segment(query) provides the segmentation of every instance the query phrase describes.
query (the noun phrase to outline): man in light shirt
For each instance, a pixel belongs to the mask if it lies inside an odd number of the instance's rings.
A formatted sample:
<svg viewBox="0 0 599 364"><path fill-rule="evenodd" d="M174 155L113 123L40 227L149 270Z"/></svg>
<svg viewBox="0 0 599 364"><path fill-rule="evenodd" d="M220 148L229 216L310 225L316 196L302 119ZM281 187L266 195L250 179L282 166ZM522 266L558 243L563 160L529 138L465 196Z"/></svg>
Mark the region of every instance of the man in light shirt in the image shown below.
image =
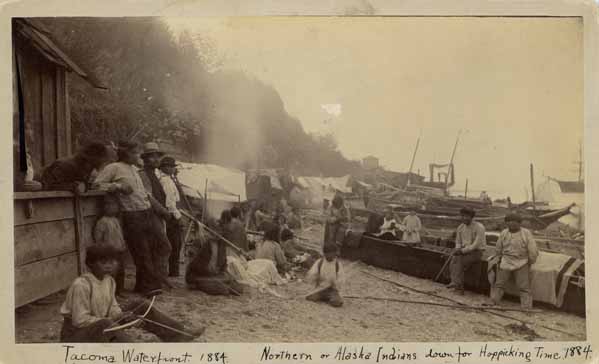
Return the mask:
<svg viewBox="0 0 599 364"><path fill-rule="evenodd" d="M178 277L180 273L179 271L180 265L180 254L182 243L180 219L182 215L176 204L180 201L180 196L179 191L173 179L176 169L178 165L173 157L166 156L161 159L159 170L157 174L165 194L165 206L170 215L165 219L166 223L166 230L169 241L171 244L171 253L169 259L169 277Z"/></svg>
<svg viewBox="0 0 599 364"><path fill-rule="evenodd" d="M462 217L462 224L457 228L456 235L455 248L450 266L451 278L451 282L447 288L454 288L458 294L464 294L464 274L471 266L481 261L483 250L486 244L485 228L481 223L474 221L475 211L469 208L462 208L460 212Z"/></svg>
<svg viewBox="0 0 599 364"><path fill-rule="evenodd" d="M535 263L539 254L535 239L531 231L521 227L522 218L517 214L512 213L505 216L505 221L508 227L501 232L496 245L496 254L499 258L499 268L497 272L496 280L491 292L491 297L495 304L499 304L503 296L505 285L511 277L513 275L520 292L521 307L528 309L532 308L533 301L530 286L530 275L531 265Z"/></svg>

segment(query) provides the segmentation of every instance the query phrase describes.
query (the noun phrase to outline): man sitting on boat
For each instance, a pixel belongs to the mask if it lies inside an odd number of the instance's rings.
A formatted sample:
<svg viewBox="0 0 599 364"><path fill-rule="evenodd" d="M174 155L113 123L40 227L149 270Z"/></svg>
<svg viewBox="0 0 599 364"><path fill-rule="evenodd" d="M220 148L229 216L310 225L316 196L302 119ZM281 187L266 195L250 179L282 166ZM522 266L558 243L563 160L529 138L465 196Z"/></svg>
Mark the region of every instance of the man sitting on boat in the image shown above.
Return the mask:
<svg viewBox="0 0 599 364"><path fill-rule="evenodd" d="M399 231L403 230L403 225L397 222L391 206L387 206L385 209L385 213L383 222L379 229L379 233L373 235L379 238L386 240L399 240Z"/></svg>
<svg viewBox="0 0 599 364"><path fill-rule="evenodd" d="M455 289L458 294L464 294L464 273L474 264L481 261L483 250L486 244L485 228L483 224L473 220L476 212L470 208L463 208L459 211L462 217L462 224L458 226L456 233L455 248L450 265L451 278L451 282L447 287Z"/></svg>

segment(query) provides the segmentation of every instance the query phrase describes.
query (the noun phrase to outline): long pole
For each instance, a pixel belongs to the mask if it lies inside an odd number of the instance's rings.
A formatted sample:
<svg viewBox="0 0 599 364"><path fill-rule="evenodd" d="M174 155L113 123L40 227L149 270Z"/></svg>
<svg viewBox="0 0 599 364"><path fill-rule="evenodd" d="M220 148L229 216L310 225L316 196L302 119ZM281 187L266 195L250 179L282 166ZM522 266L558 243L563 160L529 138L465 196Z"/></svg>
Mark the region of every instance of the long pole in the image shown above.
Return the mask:
<svg viewBox="0 0 599 364"><path fill-rule="evenodd" d="M465 200L467 200L468 186L468 179L466 179L465 188L465 192L464 196Z"/></svg>
<svg viewBox="0 0 599 364"><path fill-rule="evenodd" d="M456 142L455 142L453 150L451 156L448 169L448 175L450 174L451 170L452 168L453 170L453 163L459 140L461 132L461 129L460 129L456 138ZM449 179L446 179L445 183L445 187L447 190L448 180Z"/></svg>
<svg viewBox="0 0 599 364"><path fill-rule="evenodd" d="M532 163L530 165L530 174L531 190L532 194L533 210L534 211L536 212L536 201L535 196L534 177L534 167Z"/></svg>
<svg viewBox="0 0 599 364"><path fill-rule="evenodd" d="M247 254L240 248L217 232L213 230L204 224L188 213L184 210L182 210L181 213L202 226L205 230L212 234L224 242L237 253L247 257Z"/></svg>
<svg viewBox="0 0 599 364"><path fill-rule="evenodd" d="M413 168L413 167L415 160L416 155L419 147L420 137L418 137L417 141L412 157L409 169L408 176L408 187L411 183L411 175Z"/></svg>

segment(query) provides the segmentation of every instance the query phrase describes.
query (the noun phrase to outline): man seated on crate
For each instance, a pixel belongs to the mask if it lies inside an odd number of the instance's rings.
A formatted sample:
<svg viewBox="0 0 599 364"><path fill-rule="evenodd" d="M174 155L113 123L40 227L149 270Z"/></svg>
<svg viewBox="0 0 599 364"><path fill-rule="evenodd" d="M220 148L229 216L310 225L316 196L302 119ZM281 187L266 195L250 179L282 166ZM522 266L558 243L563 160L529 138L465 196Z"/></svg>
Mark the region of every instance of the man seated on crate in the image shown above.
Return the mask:
<svg viewBox="0 0 599 364"><path fill-rule="evenodd" d="M78 192L85 192L93 171L101 168L105 163L109 161L109 153L107 147L100 143L91 143L79 151L73 156L56 160L50 165L45 167L42 173L41 180L44 190L62 190Z"/></svg>

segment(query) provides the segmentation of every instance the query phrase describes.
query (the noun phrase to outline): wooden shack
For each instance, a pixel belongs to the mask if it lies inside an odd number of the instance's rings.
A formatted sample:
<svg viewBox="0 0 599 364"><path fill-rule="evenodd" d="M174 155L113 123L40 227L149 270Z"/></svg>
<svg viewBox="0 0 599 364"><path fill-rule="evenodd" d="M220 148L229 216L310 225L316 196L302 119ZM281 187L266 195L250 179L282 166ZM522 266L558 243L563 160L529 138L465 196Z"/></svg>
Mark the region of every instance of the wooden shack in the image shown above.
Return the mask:
<svg viewBox="0 0 599 364"><path fill-rule="evenodd" d="M69 192L56 191L14 192L15 307L21 306L66 288L84 268L84 247L91 242L91 228L95 221L97 199L101 197L101 193L94 192L76 196ZM94 86L103 88L92 76L62 51L46 27L36 19L14 18L13 23L13 93L14 97L13 130L13 141L24 143L31 158L36 172L57 159L72 154L72 144L68 94L69 75L73 73L88 80ZM27 130L25 141L19 133L19 128Z"/></svg>

